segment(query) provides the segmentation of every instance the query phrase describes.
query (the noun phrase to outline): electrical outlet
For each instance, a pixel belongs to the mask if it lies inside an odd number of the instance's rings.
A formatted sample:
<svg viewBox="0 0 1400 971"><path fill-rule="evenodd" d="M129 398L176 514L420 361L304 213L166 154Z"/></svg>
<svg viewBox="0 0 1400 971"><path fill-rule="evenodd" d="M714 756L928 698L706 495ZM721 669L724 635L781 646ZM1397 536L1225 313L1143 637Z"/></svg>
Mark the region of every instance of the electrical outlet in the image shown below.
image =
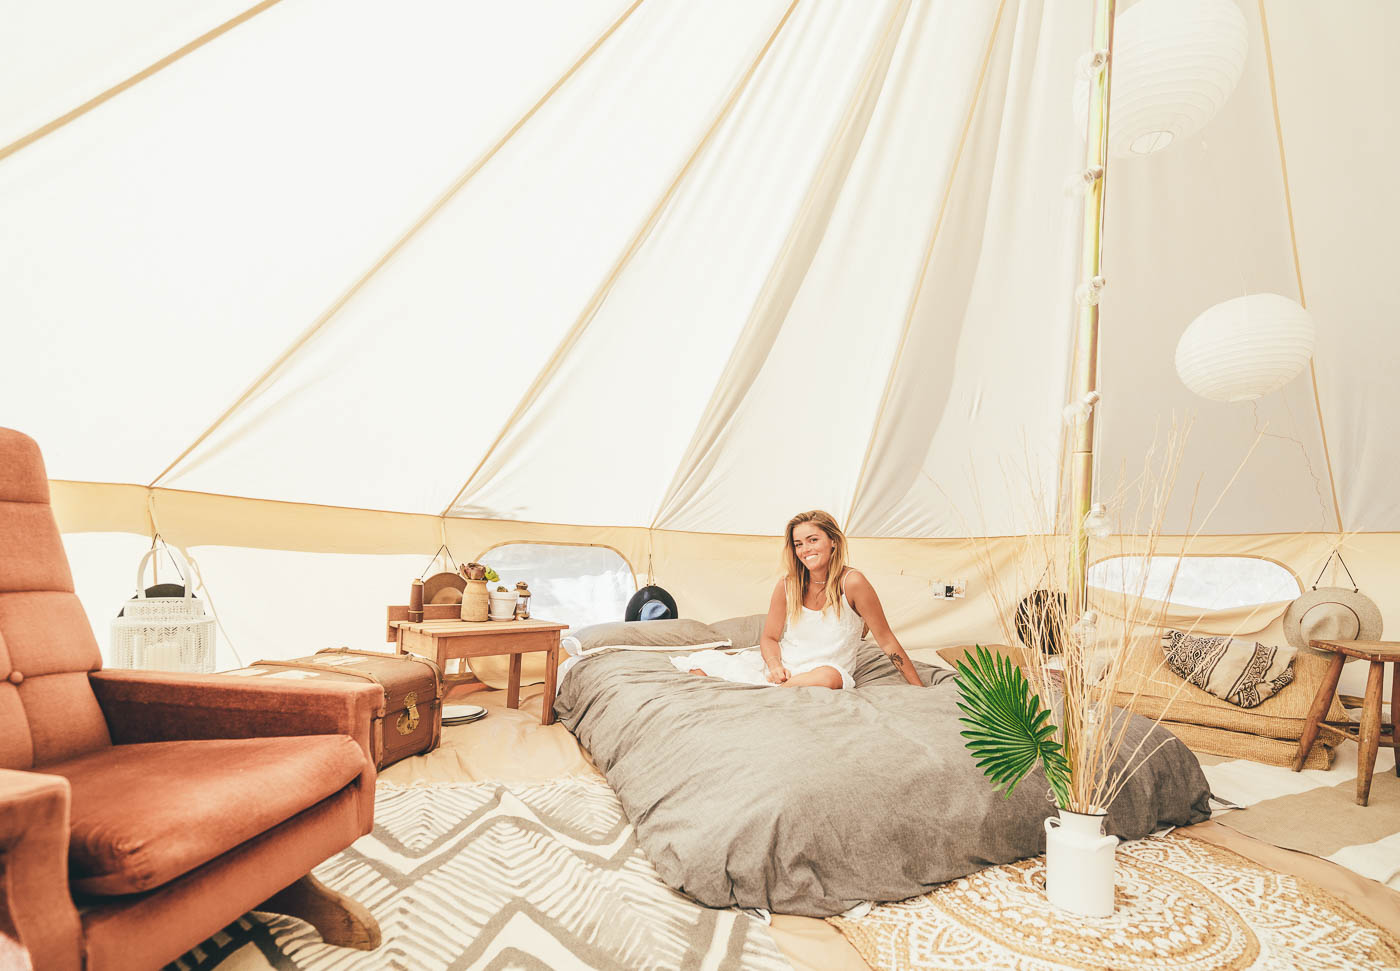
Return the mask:
<svg viewBox="0 0 1400 971"><path fill-rule="evenodd" d="M946 600L965 598L967 582L965 578L957 578L949 580L938 579L931 581L931 589L932 595L935 599Z"/></svg>

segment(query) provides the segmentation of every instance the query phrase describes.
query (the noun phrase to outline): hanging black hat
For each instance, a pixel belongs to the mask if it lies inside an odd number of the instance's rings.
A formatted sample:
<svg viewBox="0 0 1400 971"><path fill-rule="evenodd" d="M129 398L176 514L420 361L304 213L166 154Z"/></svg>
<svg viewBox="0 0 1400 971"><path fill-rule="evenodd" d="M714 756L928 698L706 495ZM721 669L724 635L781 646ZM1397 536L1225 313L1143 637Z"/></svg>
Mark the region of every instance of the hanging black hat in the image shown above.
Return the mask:
<svg viewBox="0 0 1400 971"><path fill-rule="evenodd" d="M626 622L679 619L679 615L675 599L662 587L649 584L638 590L628 602L624 618Z"/></svg>

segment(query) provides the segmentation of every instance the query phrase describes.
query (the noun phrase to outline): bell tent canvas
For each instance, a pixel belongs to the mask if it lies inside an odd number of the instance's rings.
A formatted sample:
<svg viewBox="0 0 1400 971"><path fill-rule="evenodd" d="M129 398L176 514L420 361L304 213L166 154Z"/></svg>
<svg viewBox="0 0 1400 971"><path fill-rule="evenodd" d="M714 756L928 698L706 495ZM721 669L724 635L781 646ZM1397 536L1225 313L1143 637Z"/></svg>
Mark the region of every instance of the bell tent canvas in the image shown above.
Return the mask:
<svg viewBox="0 0 1400 971"><path fill-rule="evenodd" d="M1168 547L1200 529L1189 552L1272 563L1301 590L1337 547L1392 629L1400 629L1400 467L1396 247L1400 7L1382 0L1335 4L1248 0L1187 4L1131 34L1148 1L1121 4L1113 118L1147 120L1107 164L1101 290L1081 290L1083 102L1093 5L1067 0L580 0L570 3L142 2L25 4L12 10L0 63L0 307L7 364L0 420L40 442L78 587L99 634L132 589L131 570L155 534L192 552L224 628L219 667L331 645L382 646L383 614L443 542L457 557L574 574L578 624L652 575L676 595L683 615L707 620L763 609L787 517L816 506L836 514L905 643L938 646L997 638L998 623L967 539L978 536L1002 563L1065 502L1066 406L1073 393L1077 301L1099 301L1096 456L1100 488L1141 459L1172 423L1195 417L1164 527ZM1316 344L1300 374L1256 401L1213 401L1192 393L1177 372L1178 342L1196 317L1233 299L1268 293L1307 308ZM1238 374L1279 350L1267 339L1200 364ZM1134 506L1141 483L1105 499L1111 515ZM1174 59L1153 41L1168 35L1195 54ZM964 599L933 597L952 579L967 580Z"/></svg>

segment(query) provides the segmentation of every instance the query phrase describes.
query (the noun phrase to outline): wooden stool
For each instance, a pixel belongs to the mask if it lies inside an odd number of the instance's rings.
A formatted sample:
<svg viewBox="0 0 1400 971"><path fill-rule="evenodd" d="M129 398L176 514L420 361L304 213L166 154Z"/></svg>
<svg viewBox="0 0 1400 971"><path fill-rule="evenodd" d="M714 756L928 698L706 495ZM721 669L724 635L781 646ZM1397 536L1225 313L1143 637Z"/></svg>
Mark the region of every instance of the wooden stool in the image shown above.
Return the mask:
<svg viewBox="0 0 1400 971"><path fill-rule="evenodd" d="M1359 745L1356 787L1356 803L1367 806L1379 743L1386 740L1396 752L1396 774L1400 777L1400 733L1396 729L1396 709L1400 702L1400 643L1379 641L1334 641L1312 640L1312 648L1333 653L1332 663L1311 706L1293 765L1293 771L1299 771L1320 731L1325 730L1343 738L1357 741ZM1359 730L1351 722L1326 722L1325 717L1338 683L1343 665L1349 657L1370 662ZM1391 724L1387 726L1381 722L1382 691L1384 668L1387 663L1393 664L1392 679Z"/></svg>

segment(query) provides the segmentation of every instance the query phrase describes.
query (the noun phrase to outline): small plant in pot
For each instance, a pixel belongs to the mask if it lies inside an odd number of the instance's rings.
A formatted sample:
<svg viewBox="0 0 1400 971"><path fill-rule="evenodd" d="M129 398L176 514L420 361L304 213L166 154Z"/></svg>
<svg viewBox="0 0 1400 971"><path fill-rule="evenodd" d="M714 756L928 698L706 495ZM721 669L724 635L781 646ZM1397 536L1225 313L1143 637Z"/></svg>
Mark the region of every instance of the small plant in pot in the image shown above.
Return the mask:
<svg viewBox="0 0 1400 971"><path fill-rule="evenodd" d="M518 596L516 590L500 585L489 593L489 618L494 621L516 620L516 608L518 601Z"/></svg>

